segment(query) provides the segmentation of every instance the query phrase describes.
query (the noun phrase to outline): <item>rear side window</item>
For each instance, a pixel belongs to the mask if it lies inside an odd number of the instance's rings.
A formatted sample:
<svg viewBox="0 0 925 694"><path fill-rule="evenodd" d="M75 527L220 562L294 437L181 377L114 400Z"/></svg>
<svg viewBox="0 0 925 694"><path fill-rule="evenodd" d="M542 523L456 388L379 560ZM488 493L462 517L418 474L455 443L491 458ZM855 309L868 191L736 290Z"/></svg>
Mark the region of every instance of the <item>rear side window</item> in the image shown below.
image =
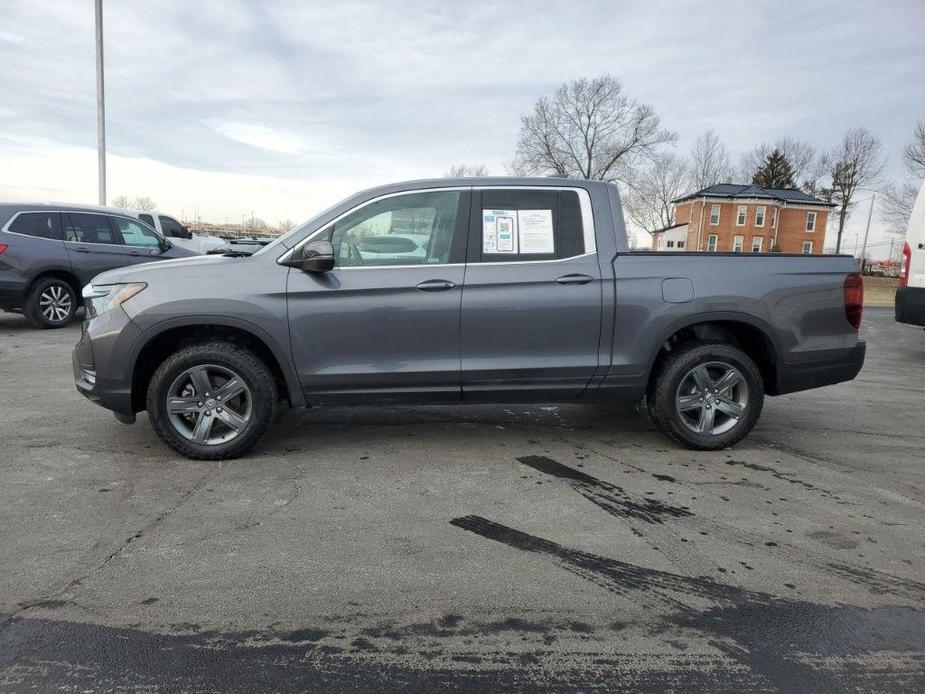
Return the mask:
<svg viewBox="0 0 925 694"><path fill-rule="evenodd" d="M481 191L481 261L487 262L561 259L581 255L585 252L582 216L578 193L573 191L537 190L488 190Z"/></svg>
<svg viewBox="0 0 925 694"><path fill-rule="evenodd" d="M63 240L59 213L30 212L19 214L7 228L11 232L41 238L56 240Z"/></svg>
<svg viewBox="0 0 925 694"><path fill-rule="evenodd" d="M106 215L78 213L69 213L64 215L65 233L65 240L75 242L89 243L112 244L122 245L122 240Z"/></svg>
<svg viewBox="0 0 925 694"><path fill-rule="evenodd" d="M153 228L155 227L153 216L149 214L139 214L138 217L141 221L147 224Z"/></svg>

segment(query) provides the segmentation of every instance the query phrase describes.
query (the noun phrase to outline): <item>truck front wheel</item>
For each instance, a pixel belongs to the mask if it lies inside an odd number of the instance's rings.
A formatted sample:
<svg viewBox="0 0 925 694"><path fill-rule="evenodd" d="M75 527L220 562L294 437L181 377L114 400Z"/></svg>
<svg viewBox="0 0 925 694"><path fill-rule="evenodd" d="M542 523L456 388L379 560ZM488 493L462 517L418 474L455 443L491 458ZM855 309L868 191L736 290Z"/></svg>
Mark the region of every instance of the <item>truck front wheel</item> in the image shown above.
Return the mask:
<svg viewBox="0 0 925 694"><path fill-rule="evenodd" d="M696 341L687 343L674 350L662 361L651 392L650 412L657 427L670 438L689 448L701 450L715 450L731 446L746 436L756 423L763 407L764 389L762 377L753 360L740 349L727 343Z"/></svg>
<svg viewBox="0 0 925 694"><path fill-rule="evenodd" d="M154 372L147 391L146 404L150 421L156 433L169 446L186 457L207 460L234 458L244 454L257 444L267 431L274 416L278 397L274 376L265 363L256 355L244 347L228 342L207 342L187 346L168 357Z"/></svg>

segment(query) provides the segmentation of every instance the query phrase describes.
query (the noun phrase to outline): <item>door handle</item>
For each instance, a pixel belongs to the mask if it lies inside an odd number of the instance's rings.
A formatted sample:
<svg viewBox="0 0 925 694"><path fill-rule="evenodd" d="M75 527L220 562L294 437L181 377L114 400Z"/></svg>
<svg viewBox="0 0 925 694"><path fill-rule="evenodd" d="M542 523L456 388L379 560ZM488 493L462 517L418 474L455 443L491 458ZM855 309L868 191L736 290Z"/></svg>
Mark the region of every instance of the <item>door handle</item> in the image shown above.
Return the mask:
<svg viewBox="0 0 925 694"><path fill-rule="evenodd" d="M592 282L594 278L590 276L582 274L570 274L555 279L556 283L565 285L568 284L578 284L583 285Z"/></svg>
<svg viewBox="0 0 925 694"><path fill-rule="evenodd" d="M456 284L450 281L444 280L429 280L420 283L415 287L419 290L433 292L450 290L456 287Z"/></svg>
<svg viewBox="0 0 925 694"><path fill-rule="evenodd" d="M73 249L77 252L82 253L89 253L90 251L89 249L82 247L76 247Z"/></svg>

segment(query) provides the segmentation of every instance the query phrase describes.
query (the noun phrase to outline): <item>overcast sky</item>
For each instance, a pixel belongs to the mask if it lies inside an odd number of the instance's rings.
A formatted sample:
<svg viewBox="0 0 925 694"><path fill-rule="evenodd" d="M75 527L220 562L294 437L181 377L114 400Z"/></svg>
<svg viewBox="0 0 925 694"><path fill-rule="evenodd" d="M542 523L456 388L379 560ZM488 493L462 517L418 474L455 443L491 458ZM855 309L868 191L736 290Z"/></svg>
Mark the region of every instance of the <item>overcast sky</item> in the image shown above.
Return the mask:
<svg viewBox="0 0 925 694"><path fill-rule="evenodd" d="M608 72L622 79L629 96L652 105L666 126L680 134L678 149L685 153L698 133L712 126L736 156L759 142L788 134L828 148L850 127L866 126L883 141L892 177L901 177L900 148L910 139L915 120L925 118L925 1L865 2L592 2L287 2L216 0L157 2L104 0L110 194L149 195L165 210L219 222L252 212L272 223L284 218L299 220L360 187L407 178L438 176L453 163L483 163L500 175L512 154L521 115L564 80ZM94 29L93 0L0 0L0 198L96 202ZM851 234L866 221L856 212Z"/></svg>

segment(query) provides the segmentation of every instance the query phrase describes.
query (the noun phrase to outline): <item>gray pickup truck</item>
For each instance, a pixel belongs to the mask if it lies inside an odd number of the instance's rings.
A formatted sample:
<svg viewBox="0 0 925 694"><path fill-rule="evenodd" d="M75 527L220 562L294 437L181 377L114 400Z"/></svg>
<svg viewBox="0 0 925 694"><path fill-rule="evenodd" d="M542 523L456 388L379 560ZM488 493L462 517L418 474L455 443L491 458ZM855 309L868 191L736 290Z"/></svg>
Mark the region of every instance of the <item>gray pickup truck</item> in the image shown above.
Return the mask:
<svg viewBox="0 0 925 694"><path fill-rule="evenodd" d="M265 435L281 399L296 407L356 403L581 402L645 403L657 426L673 440L694 449L716 449L734 444L752 430L765 397L851 380L862 368L866 344L858 339L863 287L855 259L844 256L629 251L617 187L602 182L560 179L491 178L416 181L369 189L337 204L249 257L201 257L133 266L100 274L83 291L88 316L72 357L77 389L128 424L144 409L161 440L183 455L201 460L243 455Z"/></svg>

